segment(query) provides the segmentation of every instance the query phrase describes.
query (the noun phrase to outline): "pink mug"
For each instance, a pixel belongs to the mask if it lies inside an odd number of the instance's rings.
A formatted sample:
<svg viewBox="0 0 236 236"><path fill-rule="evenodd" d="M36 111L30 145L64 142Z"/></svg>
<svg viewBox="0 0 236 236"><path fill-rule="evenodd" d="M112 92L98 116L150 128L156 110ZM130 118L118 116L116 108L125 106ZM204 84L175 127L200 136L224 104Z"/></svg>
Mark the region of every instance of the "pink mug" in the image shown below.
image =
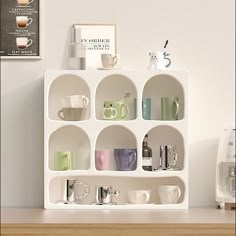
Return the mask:
<svg viewBox="0 0 236 236"><path fill-rule="evenodd" d="M110 152L111 154L110 150L96 150L95 153L95 161L96 169L99 170L108 170L109 166L110 158Z"/></svg>

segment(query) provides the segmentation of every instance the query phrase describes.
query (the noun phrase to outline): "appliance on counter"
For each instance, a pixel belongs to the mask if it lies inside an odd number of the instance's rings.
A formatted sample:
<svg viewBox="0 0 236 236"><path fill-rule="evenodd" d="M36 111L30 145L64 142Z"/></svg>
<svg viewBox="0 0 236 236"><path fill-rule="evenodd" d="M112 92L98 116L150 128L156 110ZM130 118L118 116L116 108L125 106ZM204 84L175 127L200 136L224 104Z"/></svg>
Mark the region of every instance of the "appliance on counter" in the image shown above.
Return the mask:
<svg viewBox="0 0 236 236"><path fill-rule="evenodd" d="M235 181L236 168L235 163L236 165L235 158L236 160L235 147L235 125L225 129L220 139L218 150L217 160L216 167L216 201L218 208L223 209L235 209L236 202Z"/></svg>
<svg viewBox="0 0 236 236"><path fill-rule="evenodd" d="M69 65L71 69L84 70L86 70L86 47L81 41L81 30L77 29L76 31L75 26L74 24L72 27L71 39L71 43L69 45Z"/></svg>

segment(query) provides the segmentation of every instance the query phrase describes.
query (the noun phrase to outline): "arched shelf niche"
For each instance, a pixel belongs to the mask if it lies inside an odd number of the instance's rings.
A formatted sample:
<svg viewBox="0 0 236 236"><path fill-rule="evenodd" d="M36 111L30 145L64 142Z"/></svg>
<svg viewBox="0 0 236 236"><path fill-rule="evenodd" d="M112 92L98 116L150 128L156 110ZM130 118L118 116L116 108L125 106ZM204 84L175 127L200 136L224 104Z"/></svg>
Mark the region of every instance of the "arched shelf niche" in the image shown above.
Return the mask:
<svg viewBox="0 0 236 236"><path fill-rule="evenodd" d="M164 74L160 74L153 77L148 80L145 85L143 91L143 98L151 98L151 120L161 120L161 97L178 97L179 101L179 111L178 120L180 120L184 118L185 108L185 96L183 87L179 81L175 78L173 76Z"/></svg>
<svg viewBox="0 0 236 236"><path fill-rule="evenodd" d="M80 128L75 126L69 125L68 126L64 126L58 129L51 134L49 138L49 146L48 153L49 157L48 159L49 161L48 166L50 170L54 170L55 153L58 152L72 152L72 170L88 170L90 166L90 143L88 135Z"/></svg>
<svg viewBox="0 0 236 236"><path fill-rule="evenodd" d="M89 98L91 102L90 95L90 91L89 87L85 81L85 80L80 77L76 75L68 74L64 74L54 79L50 86L49 90L48 99L48 115L50 119L55 120L61 120L58 115L58 111L62 109L62 104L61 99L68 96L75 95L84 95ZM88 106L85 112L84 111L84 115L83 119L86 120L90 118L91 109L90 101L88 105Z"/></svg>
<svg viewBox="0 0 236 236"><path fill-rule="evenodd" d="M130 93L130 97L125 99L125 104L128 106L129 112L127 119L128 120L132 120L136 118L135 116L134 107L134 100L137 96L137 92L135 84L126 76L118 74L114 74L106 77L101 81L97 87L96 94L95 104L96 108L96 118L99 120L103 120L103 111L104 101L119 101L123 98L124 98L127 93Z"/></svg>

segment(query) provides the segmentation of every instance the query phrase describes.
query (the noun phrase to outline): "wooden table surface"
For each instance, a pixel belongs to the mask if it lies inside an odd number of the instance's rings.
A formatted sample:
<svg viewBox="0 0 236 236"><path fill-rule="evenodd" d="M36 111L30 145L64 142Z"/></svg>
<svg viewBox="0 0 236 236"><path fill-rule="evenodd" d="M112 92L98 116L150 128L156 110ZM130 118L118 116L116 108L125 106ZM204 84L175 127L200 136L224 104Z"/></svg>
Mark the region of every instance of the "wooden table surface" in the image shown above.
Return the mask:
<svg viewBox="0 0 236 236"><path fill-rule="evenodd" d="M134 210L130 211L124 210L47 210L36 208L3 208L1 211L1 235L89 235L97 235L95 236L106 235L118 236L127 235L129 236L150 235L219 235L226 236L235 235L235 211L229 211L212 208L191 208L188 210Z"/></svg>

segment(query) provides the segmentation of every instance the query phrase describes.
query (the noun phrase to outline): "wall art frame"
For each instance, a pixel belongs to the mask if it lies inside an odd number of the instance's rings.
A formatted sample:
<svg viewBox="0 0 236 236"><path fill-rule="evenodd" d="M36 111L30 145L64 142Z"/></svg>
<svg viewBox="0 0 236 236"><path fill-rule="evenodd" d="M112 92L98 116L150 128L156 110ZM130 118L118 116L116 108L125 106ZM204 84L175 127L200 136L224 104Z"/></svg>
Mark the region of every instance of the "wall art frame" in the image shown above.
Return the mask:
<svg viewBox="0 0 236 236"><path fill-rule="evenodd" d="M42 59L42 0L1 0L1 16L0 27L1 31L0 40L0 59Z"/></svg>
<svg viewBox="0 0 236 236"><path fill-rule="evenodd" d="M74 37L73 41L83 43L86 47L86 64L87 68L98 68L102 66L101 63L101 54L103 53L114 54L117 52L116 33L116 24L85 24L80 23L76 24L73 24L73 29L75 30L74 34L73 38Z"/></svg>

